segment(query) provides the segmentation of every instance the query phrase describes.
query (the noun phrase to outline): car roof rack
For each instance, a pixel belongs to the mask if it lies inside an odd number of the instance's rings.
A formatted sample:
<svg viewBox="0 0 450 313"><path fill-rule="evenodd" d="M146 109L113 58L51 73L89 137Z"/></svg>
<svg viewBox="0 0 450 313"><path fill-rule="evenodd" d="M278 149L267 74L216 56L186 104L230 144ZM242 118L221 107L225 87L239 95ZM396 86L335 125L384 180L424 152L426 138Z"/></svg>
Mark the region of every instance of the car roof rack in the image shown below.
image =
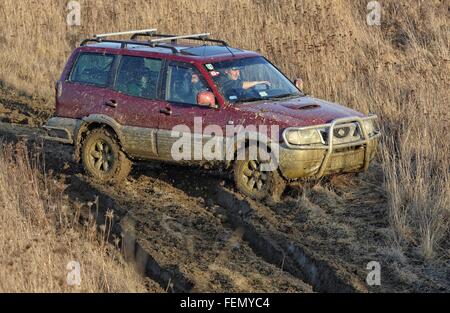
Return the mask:
<svg viewBox="0 0 450 313"><path fill-rule="evenodd" d="M230 49L228 43L222 40L208 38L211 33L205 33L185 35L173 35L157 33L157 29L153 28L149 29L122 32L99 34L93 36L93 38L83 40L80 46L86 46L89 42L104 43L116 43L121 44L121 48L124 49L129 45L135 45L146 46L156 48L162 48L169 49L174 53L180 53L181 51L174 46L181 39L217 43L222 45L228 49L230 53L234 55ZM107 39L108 37L119 36L123 35L132 35L130 40L115 40ZM150 37L149 41L141 41L135 40L139 37Z"/></svg>
<svg viewBox="0 0 450 313"><path fill-rule="evenodd" d="M151 44L146 42L132 41L114 40L110 40L98 39L94 38L92 39L88 39L84 40L81 44L81 46L86 46L89 42L104 43L113 43L120 44L122 49L127 49L128 45L132 45L145 46L153 48L157 47L158 48L163 48L172 50L173 53L179 53L180 51L176 48L172 46L164 45L159 45Z"/></svg>
<svg viewBox="0 0 450 313"><path fill-rule="evenodd" d="M137 30L111 33L99 34L94 35L93 38L86 39L82 41L81 46L86 46L89 42L104 43L115 43L120 44L122 49L126 49L128 45L136 45L152 47L157 47L169 49L174 53L180 52L174 47L164 45L152 44L145 42L136 41L128 40L115 40L107 39L107 37L119 36L132 34L133 35L151 35L157 31L156 27L151 29Z"/></svg>

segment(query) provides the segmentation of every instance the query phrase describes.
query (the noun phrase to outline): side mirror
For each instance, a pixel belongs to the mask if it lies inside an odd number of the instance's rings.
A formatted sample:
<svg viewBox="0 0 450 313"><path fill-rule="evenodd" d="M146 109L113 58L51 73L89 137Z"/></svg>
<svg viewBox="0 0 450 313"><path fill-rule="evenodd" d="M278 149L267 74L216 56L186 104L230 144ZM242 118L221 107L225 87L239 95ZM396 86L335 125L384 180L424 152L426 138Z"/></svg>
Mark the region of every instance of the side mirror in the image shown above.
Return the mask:
<svg viewBox="0 0 450 313"><path fill-rule="evenodd" d="M300 78L296 78L294 81L295 86L300 90L303 91L304 85L304 83L302 79Z"/></svg>
<svg viewBox="0 0 450 313"><path fill-rule="evenodd" d="M197 104L200 106L208 106L206 107L216 108L216 101L215 97L213 93L208 91L202 91L198 93L197 98Z"/></svg>

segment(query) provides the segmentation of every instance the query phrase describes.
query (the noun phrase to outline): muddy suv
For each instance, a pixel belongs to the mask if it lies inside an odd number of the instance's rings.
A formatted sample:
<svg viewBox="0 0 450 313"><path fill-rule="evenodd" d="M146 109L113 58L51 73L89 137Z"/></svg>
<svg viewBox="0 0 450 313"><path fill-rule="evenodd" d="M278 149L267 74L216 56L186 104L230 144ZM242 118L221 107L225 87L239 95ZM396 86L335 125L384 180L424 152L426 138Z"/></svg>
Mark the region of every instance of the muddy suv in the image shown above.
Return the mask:
<svg viewBox="0 0 450 313"><path fill-rule="evenodd" d="M268 197L278 198L288 182L304 178L317 178L334 173L365 171L374 157L380 133L375 122L376 116L367 116L340 105L313 98L303 94L299 80L292 82L265 58L254 52L230 47L226 42L209 38L209 34L178 36L159 34L153 30L98 35L83 42L71 55L56 87L56 114L45 126L49 139L76 146L74 152L75 159L82 162L87 173L101 182L118 182L128 175L134 160L157 160L191 164L196 163L220 166L232 172L238 189L247 196L257 199ZM115 40L107 39L116 35L132 35L130 40Z"/></svg>

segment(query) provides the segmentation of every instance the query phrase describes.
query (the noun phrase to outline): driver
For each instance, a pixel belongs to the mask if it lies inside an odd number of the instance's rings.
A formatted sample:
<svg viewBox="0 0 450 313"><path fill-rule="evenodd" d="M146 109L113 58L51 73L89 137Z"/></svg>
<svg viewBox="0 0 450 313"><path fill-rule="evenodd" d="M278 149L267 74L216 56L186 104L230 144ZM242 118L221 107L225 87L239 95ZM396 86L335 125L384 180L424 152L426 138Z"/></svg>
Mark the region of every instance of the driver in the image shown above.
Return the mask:
<svg viewBox="0 0 450 313"><path fill-rule="evenodd" d="M240 76L240 68L234 66L224 71L228 78L222 85L225 94L228 96L233 93L238 93L240 94L243 90L247 90L261 84L264 84L270 87L271 83L268 81L243 81Z"/></svg>

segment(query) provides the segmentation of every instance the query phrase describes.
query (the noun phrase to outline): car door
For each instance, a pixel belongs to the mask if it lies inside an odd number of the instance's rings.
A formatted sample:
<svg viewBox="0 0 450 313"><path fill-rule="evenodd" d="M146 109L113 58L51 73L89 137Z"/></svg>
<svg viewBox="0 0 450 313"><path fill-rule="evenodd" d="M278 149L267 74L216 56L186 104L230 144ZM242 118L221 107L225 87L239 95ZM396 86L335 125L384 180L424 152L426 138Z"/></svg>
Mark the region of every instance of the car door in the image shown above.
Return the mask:
<svg viewBox="0 0 450 313"><path fill-rule="evenodd" d="M111 71L115 56L110 54L86 52L81 52L77 57L71 72L68 76L65 81L59 82L57 102L57 113L59 117L75 118L80 119L91 114L104 114L108 115L112 114L111 108L105 105L104 98L106 89L110 82L111 78Z"/></svg>
<svg viewBox="0 0 450 313"><path fill-rule="evenodd" d="M158 98L158 94L162 65L162 59L157 59L122 55L117 62L117 69L113 89L106 92L105 100L110 106L114 108L114 120L121 125L122 135L122 144L127 152L135 157L142 158L153 158L157 156L156 139L156 134L160 117L159 113L161 102Z"/></svg>
<svg viewBox="0 0 450 313"><path fill-rule="evenodd" d="M160 109L159 128L157 136L157 144L160 157L170 160L180 160L179 146L181 136L191 140L190 157L189 161L200 161L204 159L202 154L203 152L202 148L211 136L202 136L206 128L218 130L213 135L217 140L222 138L220 131L222 131L225 125L221 125L220 120L220 109L202 106L197 105L197 94L201 91L210 91L210 88L200 72L193 64L172 61L167 63L164 80L162 87L162 95L165 101L161 104ZM186 151L182 151L184 156ZM174 144L177 144L176 150Z"/></svg>

